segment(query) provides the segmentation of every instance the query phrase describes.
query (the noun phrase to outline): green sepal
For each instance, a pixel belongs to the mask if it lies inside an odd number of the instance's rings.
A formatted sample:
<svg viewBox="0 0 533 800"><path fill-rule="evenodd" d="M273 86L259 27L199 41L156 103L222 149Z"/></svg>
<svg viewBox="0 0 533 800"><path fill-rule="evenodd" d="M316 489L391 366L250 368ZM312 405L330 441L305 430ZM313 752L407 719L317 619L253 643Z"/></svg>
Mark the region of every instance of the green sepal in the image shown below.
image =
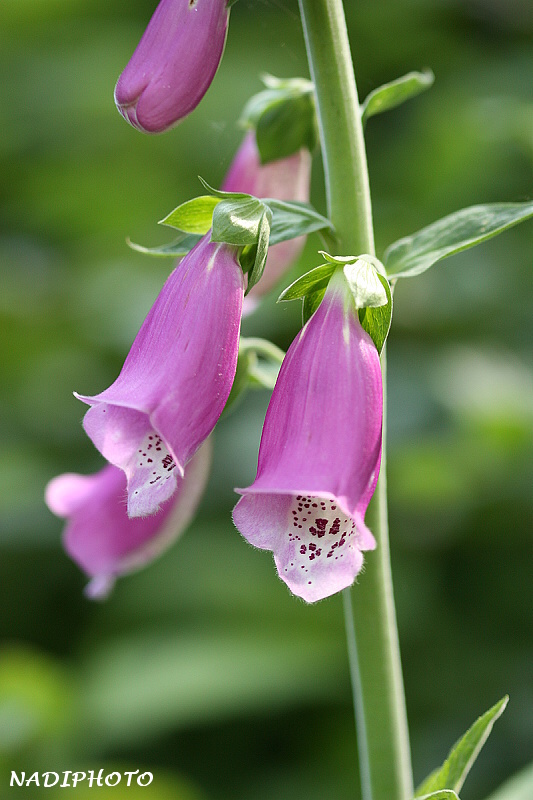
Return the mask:
<svg viewBox="0 0 533 800"><path fill-rule="evenodd" d="M255 257L253 263L248 271L248 276L246 294L248 294L251 289L260 279L264 270L268 253L269 239L270 233L271 213L267 206L261 217L259 224L257 244L254 246L255 252Z"/></svg>
<svg viewBox="0 0 533 800"><path fill-rule="evenodd" d="M316 311L320 305L325 295L326 288L320 288L307 294L303 299L302 314L303 325L305 325Z"/></svg>
<svg viewBox="0 0 533 800"><path fill-rule="evenodd" d="M204 235L212 226L212 241L222 241L240 246L252 245L257 242L260 220L267 206L270 210L271 229L270 245L319 231L327 231L330 236L334 235L333 225L328 219L317 212L310 204L296 201L281 201L275 198L267 198L259 199L247 193L222 191L212 187L199 176L200 183L211 194L201 196L185 202L171 212L160 223L176 228L185 233ZM143 253L148 251L139 246Z"/></svg>
<svg viewBox="0 0 533 800"><path fill-rule="evenodd" d="M361 324L363 328L371 337L380 355L387 338L390 328L392 319L393 303L391 289L387 279L379 273L376 273L384 289L387 296L387 304L377 307L366 307L358 310L359 318Z"/></svg>
<svg viewBox="0 0 533 800"><path fill-rule="evenodd" d="M389 285L384 277L380 275L379 278L384 287L388 297L388 305L377 308L366 308L358 310L359 321L364 330L369 334L373 341L380 355L389 332L392 316L392 298ZM324 297L327 286L322 287L317 284L315 288L304 296L303 303L302 314L303 324L305 324L315 312L318 308Z"/></svg>
<svg viewBox="0 0 533 800"><path fill-rule="evenodd" d="M218 202L213 212L212 225L212 241L221 241L242 246L254 244L257 240L260 221L266 209L270 224L270 235L269 244L274 245L287 240L319 231L328 231L331 236L334 232L331 222L307 203L282 201L271 198L258 199L250 195L233 193L226 193L226 197Z"/></svg>
<svg viewBox="0 0 533 800"><path fill-rule="evenodd" d="M397 241L388 247L384 255L384 261L389 278L411 277L422 273L438 261L474 246L533 216L533 201L519 203L502 203L472 206L453 213L435 222L413 234Z"/></svg>
<svg viewBox="0 0 533 800"><path fill-rule="evenodd" d="M335 264L325 263L313 269L301 276L282 292L278 298L277 302L283 302L298 299L303 299L302 312L302 321L304 326L318 308L323 298L330 279L337 266Z"/></svg>
<svg viewBox="0 0 533 800"><path fill-rule="evenodd" d="M375 276L381 284L386 301L381 306L358 308L359 319L363 328L371 337L380 354L389 332L392 318L392 296L389 283L382 273L383 265L374 257L365 255L356 257L350 256L342 256L334 257L320 250L322 256L326 259L326 263L318 266L297 279L279 295L278 302L288 301L303 298L303 319L304 325L319 306L324 296L329 281L336 270L342 267L347 288L349 289L356 307L361 301L358 291L350 282L350 275L346 273L352 265L356 266L358 261L365 261L373 270ZM367 301L374 302L371 298L367 297Z"/></svg>
<svg viewBox="0 0 533 800"><path fill-rule="evenodd" d="M191 233L205 235L210 228L214 210L220 201L220 198L209 195L205 195L187 201L179 206L158 223L160 224L172 227L187 233Z"/></svg>
<svg viewBox="0 0 533 800"><path fill-rule="evenodd" d="M319 231L327 231L334 235L334 229L332 224L328 219L317 212L310 204L296 201L282 201L272 198L263 198L262 202L272 210L272 223L270 237L270 244L273 245L289 239Z"/></svg>
<svg viewBox="0 0 533 800"><path fill-rule="evenodd" d="M383 284L378 273L366 259L360 258L355 262L344 267L343 271L353 296L355 305L357 309L366 308L375 308L387 305L388 301L388 296Z"/></svg>
<svg viewBox="0 0 533 800"><path fill-rule="evenodd" d="M247 293L259 281L264 270L269 245L278 243L317 231L327 231L329 238L333 240L334 232L331 222L307 203L282 201L272 198L262 200L245 193L226 192L214 189L200 177L201 184L212 194L199 197L181 204L164 219L161 223L179 229L182 233L173 243L152 249L144 248L138 245L131 245L135 250L156 255L184 256L211 227L211 241L230 244L242 248L240 262L244 272L248 274Z"/></svg>
<svg viewBox="0 0 533 800"><path fill-rule="evenodd" d="M214 188L209 184L199 175L198 178L203 187L212 195L221 199L244 199L252 197L249 194L240 192L234 192L226 191Z"/></svg>
<svg viewBox="0 0 533 800"><path fill-rule="evenodd" d="M314 86L310 81L303 79L279 79L266 74L262 79L267 88L250 99L243 110L240 121L244 127L255 128L257 145L262 164L287 157L305 147L312 153L318 142L318 130L314 94Z"/></svg>
<svg viewBox="0 0 533 800"><path fill-rule="evenodd" d="M329 264L342 267L345 278L352 295L356 309L369 308L374 308L388 305L388 295L379 277L385 275L384 267L376 257L368 254L363 254L359 256L332 256L324 251L319 251Z"/></svg>
<svg viewBox="0 0 533 800"><path fill-rule="evenodd" d="M250 338L240 337L239 350L236 374L232 388L225 408L225 412L234 406L235 402L249 389L266 389L270 390L274 388L285 353L268 340L257 338Z"/></svg>
<svg viewBox="0 0 533 800"><path fill-rule="evenodd" d="M271 219L271 212L263 202L247 194L241 199L228 199L220 200L214 209L212 219L212 228L211 241L216 242L222 242L242 247L258 243L262 221L265 215Z"/></svg>
<svg viewBox="0 0 533 800"><path fill-rule="evenodd" d="M378 259L371 255L365 254L358 256L333 256L321 250L321 255L325 258L331 268L335 269L341 266L346 283L350 291L363 329L370 335L379 353L381 352L389 332L392 318L392 296L390 286L384 274L384 267Z"/></svg>
<svg viewBox="0 0 533 800"><path fill-rule="evenodd" d="M283 302L303 298L326 289L330 279L337 266L336 264L328 263L316 267L298 278L279 295L277 302Z"/></svg>
<svg viewBox="0 0 533 800"><path fill-rule="evenodd" d="M361 106L361 116L363 124L370 117L393 108L416 96L431 87L434 81L434 75L430 69L419 72L413 71L395 80L385 84L372 91L365 99Z"/></svg>
<svg viewBox="0 0 533 800"><path fill-rule="evenodd" d="M509 697L505 696L475 722L460 740L453 747L443 765L428 776L418 788L415 794L415 798L421 798L444 789L451 789L456 792L460 791L466 777L489 735L496 720L501 716L508 702Z"/></svg>
<svg viewBox="0 0 533 800"><path fill-rule="evenodd" d="M460 799L455 791L447 789L444 789L425 795L417 800L460 800Z"/></svg>
<svg viewBox="0 0 533 800"><path fill-rule="evenodd" d="M180 258L185 256L202 238L200 234L188 234L184 233L171 242L157 247L151 248L146 247L133 242L129 239L126 240L129 247L134 250L141 253L158 257L169 257Z"/></svg>

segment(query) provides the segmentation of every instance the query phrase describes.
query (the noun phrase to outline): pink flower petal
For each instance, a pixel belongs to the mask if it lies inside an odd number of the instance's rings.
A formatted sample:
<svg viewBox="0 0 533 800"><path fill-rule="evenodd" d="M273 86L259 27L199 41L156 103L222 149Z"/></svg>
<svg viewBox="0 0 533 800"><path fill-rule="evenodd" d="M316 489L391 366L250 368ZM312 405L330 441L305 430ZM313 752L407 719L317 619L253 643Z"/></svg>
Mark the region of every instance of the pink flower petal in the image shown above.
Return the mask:
<svg viewBox="0 0 533 800"><path fill-rule="evenodd" d="M360 325L356 310L341 278L334 276L319 308L291 345L282 366L266 415L259 453L257 476L252 486L238 491L243 495L234 510L234 521L241 533L255 546L273 551L279 575L295 593L310 602L327 596L351 584L362 567L361 551L375 548L375 539L364 523L364 516L377 482L381 457L382 383L379 357L373 342Z"/></svg>
<svg viewBox="0 0 533 800"><path fill-rule="evenodd" d="M156 9L136 49L118 81L115 90L115 100L118 110L130 124L142 131L150 133L162 132L178 123L196 107L209 87L216 72L224 51L229 15L226 0L162 0Z"/></svg>
<svg viewBox="0 0 533 800"><path fill-rule="evenodd" d="M131 519L128 515L126 504L126 479L122 470L110 465L92 475L64 474L53 479L47 486L45 497L51 511L68 520L64 534L64 545L68 554L92 579L86 590L88 597L101 599L109 593L117 577L140 568L154 559L177 539L188 524L195 512L205 487L210 468L210 447L207 441L187 466L184 477L177 480L177 490L158 513L148 517Z"/></svg>
<svg viewBox="0 0 533 800"><path fill-rule="evenodd" d="M211 243L207 234L183 260L169 277L136 337L119 376L109 388L95 396L76 395L91 406L84 419L85 430L105 458L125 471L128 481L128 512L132 517L155 513L175 490L178 477L182 475L186 464L213 429L225 405L233 383L237 362L244 287L243 273L237 258L237 249L228 245Z"/></svg>

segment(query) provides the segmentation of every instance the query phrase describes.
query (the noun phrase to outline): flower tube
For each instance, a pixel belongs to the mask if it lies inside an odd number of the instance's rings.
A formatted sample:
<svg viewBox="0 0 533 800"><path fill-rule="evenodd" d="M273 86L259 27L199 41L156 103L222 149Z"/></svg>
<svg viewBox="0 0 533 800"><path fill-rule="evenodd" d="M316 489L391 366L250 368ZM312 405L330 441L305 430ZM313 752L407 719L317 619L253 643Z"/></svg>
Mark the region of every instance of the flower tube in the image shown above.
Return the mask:
<svg viewBox="0 0 533 800"><path fill-rule="evenodd" d="M248 131L233 161L221 187L223 191L247 193L259 198L273 198L286 201L309 202L311 170L311 156L308 150L303 148L291 156L261 165L254 131ZM298 258L305 244L305 237L301 236L275 245L269 248L265 269L260 281L252 288L245 301L245 305L255 305L258 298L268 292L281 278L286 271Z"/></svg>
<svg viewBox="0 0 533 800"><path fill-rule="evenodd" d="M119 111L126 120L139 130L150 133L163 132L179 122L197 106L211 84L223 54L228 26L229 10L226 0L161 0L128 64L120 76L115 88L115 102Z"/></svg>
<svg viewBox="0 0 533 800"><path fill-rule="evenodd" d="M180 263L169 277L140 329L118 377L108 389L94 396L75 395L91 407L84 417L84 428L96 447L109 462L125 471L127 478L129 517L153 514L177 489L177 476L184 476L184 467L215 426L230 393L236 369L245 278L237 258L238 248L224 244L210 242L208 233Z"/></svg>
<svg viewBox="0 0 533 800"><path fill-rule="evenodd" d="M92 578L85 591L90 598L102 599L109 593L117 577L141 568L156 558L179 537L194 515L207 481L210 463L210 449L208 440L187 466L184 478L178 480L177 491L162 507L158 513L145 518L129 519L126 508L126 478L123 471L112 465L108 465L94 475L65 474L55 477L47 486L45 495L47 504L53 513L68 520L64 534L64 546L68 555Z"/></svg>
<svg viewBox="0 0 533 800"><path fill-rule="evenodd" d="M283 362L264 422L255 482L249 488L236 490L242 495L233 512L234 522L245 538L256 547L273 551L278 574L294 593L309 602L324 598L352 584L363 563L363 551L375 548L375 539L364 523L364 516L377 482L381 456L382 382L379 358L375 345L360 324L352 298L341 273L333 276L321 305L293 342Z"/></svg>

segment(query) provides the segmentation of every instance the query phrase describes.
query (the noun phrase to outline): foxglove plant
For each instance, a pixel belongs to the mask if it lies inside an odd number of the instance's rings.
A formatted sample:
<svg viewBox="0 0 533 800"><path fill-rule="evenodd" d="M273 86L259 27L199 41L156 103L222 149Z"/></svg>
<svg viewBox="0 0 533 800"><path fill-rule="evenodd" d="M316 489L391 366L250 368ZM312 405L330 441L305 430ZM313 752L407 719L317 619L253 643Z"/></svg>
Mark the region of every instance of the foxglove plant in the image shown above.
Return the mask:
<svg viewBox="0 0 533 800"><path fill-rule="evenodd" d="M279 200L309 202L311 170L311 154L304 146L292 155L262 164L257 146L255 131L250 130L246 134L222 184L221 189L227 192L244 192L259 198L275 198ZM246 299L245 308L252 310L258 299L275 286L286 271L299 258L305 243L305 237L301 236L273 245L269 250L262 278L251 290Z"/></svg>
<svg viewBox="0 0 533 800"><path fill-rule="evenodd" d="M205 479L204 451L197 452L215 425L227 401L236 371L246 271L248 291L262 281L258 294L275 282L299 247L298 237L319 230L338 255L296 280L280 299L303 298L304 325L284 359L265 420L255 482L243 490L234 511L235 524L250 543L273 552L279 574L293 592L311 603L342 589L358 737L362 800L411 800L414 794L389 555L384 437L385 345L392 314L391 283L421 273L441 259L472 246L533 215L533 202L465 208L390 246L379 263L375 257L371 204L363 127L369 117L391 108L432 85L430 73L412 73L376 90L359 106L342 0L299 0L312 81L267 79L263 97L250 103L245 122L257 132L248 134L221 191L183 203L162 221L180 231L177 241L156 251L160 254L186 256L170 276L140 330L117 380L100 395L78 397L91 406L84 419L85 430L111 465L94 476L61 476L51 483L47 495L50 508L69 519L66 537L68 551L94 579L89 592L102 594L115 576L145 561L183 527L196 504ZM115 91L118 108L133 126L151 132L163 131L187 115L204 95L222 57L231 0L162 0ZM467 772L506 701L501 701L474 725L443 765L425 780L415 796L436 800L456 800ZM307 205L309 159L300 148L313 149L317 118L325 173L327 220ZM259 356L274 356L268 348L251 340L242 347L242 383L272 385L272 370L260 370ZM361 571L364 551L375 549L357 586L354 605L349 588ZM263 279L269 243L281 249L273 250Z"/></svg>
<svg viewBox="0 0 533 800"><path fill-rule="evenodd" d="M228 0L161 0L128 64L119 78L115 88L115 102L120 113L133 126L146 133L157 133L165 131L179 122L196 108L209 87L218 68L224 50L229 16Z"/></svg>
<svg viewBox="0 0 533 800"><path fill-rule="evenodd" d="M176 491L178 478L183 477L185 466L215 426L230 393L236 369L245 278L237 257L239 248L210 241L207 234L171 273L140 329L118 377L109 388L94 396L75 395L91 407L84 417L84 428L97 448L108 461L124 471L127 478L127 508L129 516L134 517L155 513Z"/></svg>
<svg viewBox="0 0 533 800"><path fill-rule="evenodd" d="M364 516L377 482L381 457L382 383L379 357L375 344L361 326L352 295L342 272L333 275L322 303L292 344L284 360L266 415L260 447L256 480L249 488L238 490L243 496L233 511L235 524L248 541L260 548L273 551L279 575L295 594L310 602L319 600L351 585L363 564L363 551L376 548L375 539L364 523Z"/></svg>
<svg viewBox="0 0 533 800"><path fill-rule="evenodd" d="M204 490L210 468L210 445L208 439L188 464L183 478L178 478L176 492L162 506L158 513L142 518L129 518L126 506L126 477L122 470L109 464L95 474L87 475L68 473L55 477L47 486L45 496L47 504L53 513L67 519L64 535L64 547L70 556L91 579L85 591L86 595L94 599L103 599L108 595L118 577L141 568L156 558L182 534L195 512Z"/></svg>

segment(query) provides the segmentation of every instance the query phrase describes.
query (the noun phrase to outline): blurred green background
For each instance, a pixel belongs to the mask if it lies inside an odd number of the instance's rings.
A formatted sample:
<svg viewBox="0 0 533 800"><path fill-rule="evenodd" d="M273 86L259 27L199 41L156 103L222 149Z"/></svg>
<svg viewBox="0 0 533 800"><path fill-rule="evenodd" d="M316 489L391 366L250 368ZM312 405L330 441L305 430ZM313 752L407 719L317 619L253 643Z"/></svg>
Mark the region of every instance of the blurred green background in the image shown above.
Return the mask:
<svg viewBox="0 0 533 800"><path fill-rule="evenodd" d="M0 170L0 375L0 608L0 797L10 796L9 771L152 770L155 782L140 794L152 800L267 800L347 800L358 796L354 730L340 600L337 596L310 608L291 596L274 572L270 554L251 549L232 527L233 487L252 482L267 393L251 394L217 429L213 475L200 514L179 544L145 571L120 581L107 603L95 605L82 597L84 578L60 549L61 523L46 510L42 499L45 482L62 471L92 472L103 463L79 425L84 411L71 392L96 393L112 382L172 263L142 256L126 247L125 238L153 246L173 237L155 222L201 189L196 175L219 185L242 136L234 122L265 71L281 77L308 76L297 6L293 0L242 0L234 6L224 61L203 103L180 127L160 137L146 137L126 125L113 106L113 89L153 10L155 0L4 0L0 6ZM437 765L471 722L508 691L512 700L463 790L463 800L479 800L533 758L533 612L531 599L533 447L532 299L531 261L532 227L528 222L397 287L395 319L390 341L390 510L393 566L416 781ZM433 68L437 80L430 92L368 123L367 136L378 254L391 242L460 207L482 202L527 200L532 194L533 7L525 0L347 0L346 7L360 96L412 69ZM299 327L299 303L276 306L272 297L244 326L245 335L266 335L285 348ZM316 265L319 239L311 238L295 273ZM325 212L320 160L314 163L313 203ZM41 796L34 787L23 796Z"/></svg>

